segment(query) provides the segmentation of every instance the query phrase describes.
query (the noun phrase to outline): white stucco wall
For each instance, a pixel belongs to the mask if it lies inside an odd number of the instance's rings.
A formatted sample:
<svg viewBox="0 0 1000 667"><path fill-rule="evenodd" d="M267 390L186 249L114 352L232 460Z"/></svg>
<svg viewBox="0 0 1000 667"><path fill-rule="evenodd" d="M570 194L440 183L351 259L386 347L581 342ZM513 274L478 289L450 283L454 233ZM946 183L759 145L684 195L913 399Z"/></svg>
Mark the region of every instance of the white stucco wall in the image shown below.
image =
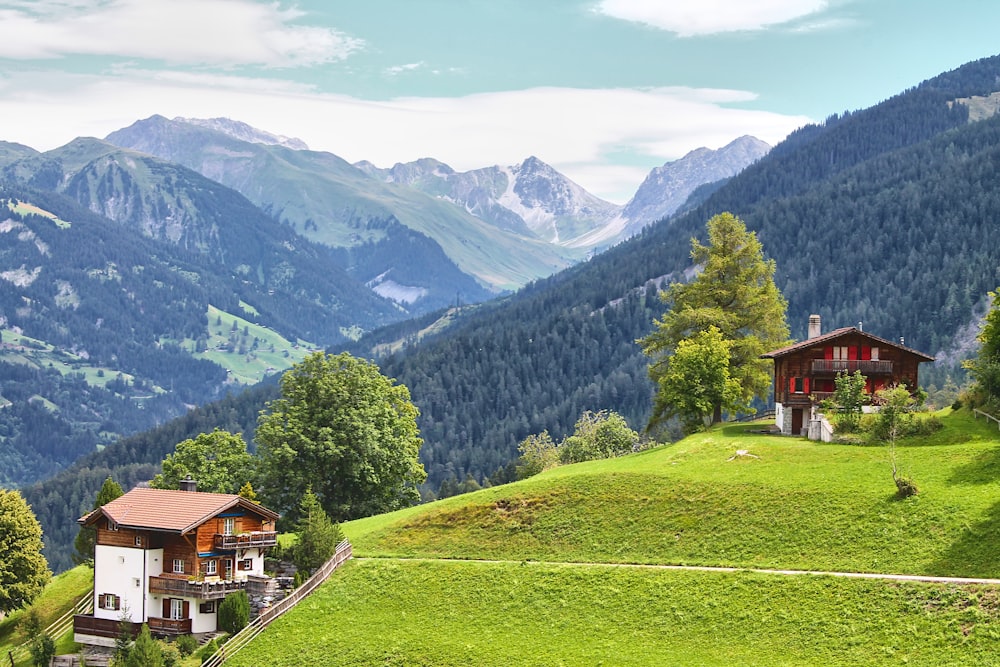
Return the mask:
<svg viewBox="0 0 1000 667"><path fill-rule="evenodd" d="M95 549L95 562L94 585L95 602L94 617L120 621L127 610L129 620L139 623L144 622L150 614L147 604L148 577L162 572L162 550L145 550L137 548L97 545ZM109 593L117 595L121 597L121 608L117 610L101 608L99 596Z"/></svg>

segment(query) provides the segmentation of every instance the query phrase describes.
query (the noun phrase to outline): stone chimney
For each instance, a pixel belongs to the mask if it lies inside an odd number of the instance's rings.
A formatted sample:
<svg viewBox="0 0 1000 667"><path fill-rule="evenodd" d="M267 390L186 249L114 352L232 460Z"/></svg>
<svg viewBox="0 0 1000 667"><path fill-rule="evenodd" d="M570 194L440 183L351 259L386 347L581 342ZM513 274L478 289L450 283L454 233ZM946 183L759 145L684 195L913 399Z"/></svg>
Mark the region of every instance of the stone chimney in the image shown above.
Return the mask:
<svg viewBox="0 0 1000 667"><path fill-rule="evenodd" d="M180 481L180 490L187 492L195 492L197 489L197 484L196 480L193 480L189 474L184 479Z"/></svg>
<svg viewBox="0 0 1000 667"><path fill-rule="evenodd" d="M808 339L812 339L821 335L821 317L817 314L813 314L809 316L808 333Z"/></svg>

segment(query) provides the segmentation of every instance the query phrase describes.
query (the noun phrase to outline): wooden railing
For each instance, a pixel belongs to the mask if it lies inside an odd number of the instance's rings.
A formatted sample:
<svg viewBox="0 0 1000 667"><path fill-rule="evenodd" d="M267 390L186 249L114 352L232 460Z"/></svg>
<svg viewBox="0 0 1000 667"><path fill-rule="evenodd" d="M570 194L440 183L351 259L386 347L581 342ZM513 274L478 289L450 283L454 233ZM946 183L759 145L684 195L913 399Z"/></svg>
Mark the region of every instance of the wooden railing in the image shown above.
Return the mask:
<svg viewBox="0 0 1000 667"><path fill-rule="evenodd" d="M997 418L989 414L984 412L977 409L973 409L974 418L978 418L979 415L981 415L989 420L991 420L997 423L999 430L1000 428L1000 419Z"/></svg>
<svg viewBox="0 0 1000 667"><path fill-rule="evenodd" d="M56 641L74 628L76 615L92 613L93 607L94 593L90 592L78 601L73 607L47 626L43 632ZM30 651L30 639L13 648L9 654L10 659L19 661L28 658Z"/></svg>
<svg viewBox="0 0 1000 667"><path fill-rule="evenodd" d="M148 617L147 623L152 634L157 635L178 635L191 634L192 622L192 618L175 619L156 617Z"/></svg>
<svg viewBox="0 0 1000 667"><path fill-rule="evenodd" d="M257 531L242 534L230 535L216 534L214 537L214 545L216 549L225 550L231 550L258 547L272 547L277 545L277 532L271 531Z"/></svg>
<svg viewBox="0 0 1000 667"><path fill-rule="evenodd" d="M811 364L812 373L825 373L834 374L843 372L852 373L859 371L866 375L891 375L893 371L893 362L880 360L848 360L814 359Z"/></svg>
<svg viewBox="0 0 1000 667"><path fill-rule="evenodd" d="M348 540L343 540L336 548L334 555L297 589L292 594L264 610L245 628L233 636L211 656L202 663L202 667L219 667L228 659L244 648L272 622L297 604L325 581L338 568L352 556L352 548Z"/></svg>
<svg viewBox="0 0 1000 667"><path fill-rule="evenodd" d="M185 579L163 576L149 576L149 592L153 594L195 598L208 600L221 599L232 592L243 589L247 586L245 581L224 580L214 581L189 581Z"/></svg>

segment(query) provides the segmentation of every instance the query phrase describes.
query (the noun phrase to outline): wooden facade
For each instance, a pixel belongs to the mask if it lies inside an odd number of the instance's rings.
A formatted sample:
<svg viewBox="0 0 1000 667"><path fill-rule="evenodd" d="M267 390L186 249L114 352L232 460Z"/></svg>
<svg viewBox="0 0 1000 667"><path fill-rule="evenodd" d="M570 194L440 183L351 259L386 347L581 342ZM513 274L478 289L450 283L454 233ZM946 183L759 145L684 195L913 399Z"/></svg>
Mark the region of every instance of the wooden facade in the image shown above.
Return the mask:
<svg viewBox="0 0 1000 667"><path fill-rule="evenodd" d="M808 421L814 418L814 408L818 402L833 396L837 374L860 372L866 379L865 391L871 395L883 388L904 383L912 392L918 388L918 368L920 363L933 361L933 357L853 327L838 329L826 334L818 334L818 317L815 330L811 329L812 336L806 340L766 354L761 357L774 359L774 399L778 425L782 432L797 435L802 433Z"/></svg>

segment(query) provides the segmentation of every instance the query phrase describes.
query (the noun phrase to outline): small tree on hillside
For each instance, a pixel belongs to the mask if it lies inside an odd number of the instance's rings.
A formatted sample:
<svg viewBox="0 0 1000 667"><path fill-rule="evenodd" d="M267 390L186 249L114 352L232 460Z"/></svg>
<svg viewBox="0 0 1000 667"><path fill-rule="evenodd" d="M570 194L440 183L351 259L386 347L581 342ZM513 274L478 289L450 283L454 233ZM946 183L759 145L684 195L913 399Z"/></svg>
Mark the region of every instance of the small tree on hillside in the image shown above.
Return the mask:
<svg viewBox="0 0 1000 667"><path fill-rule="evenodd" d="M556 445L547 430L539 434L532 434L525 438L518 446L520 454L516 470L518 479L525 479L557 465L559 461L559 456Z"/></svg>
<svg viewBox="0 0 1000 667"><path fill-rule="evenodd" d="M855 431L859 425L865 402L865 389L867 380L858 370L852 375L845 372L838 373L835 379L835 389L832 399L833 408L837 415L837 425L839 429L849 432Z"/></svg>
<svg viewBox="0 0 1000 667"><path fill-rule="evenodd" d="M905 497L914 495L919 491L911 478L901 473L897 462L896 441L905 431L910 418L910 412L916 401L905 386L901 384L875 392L881 404L876 420L874 435L887 443L893 480L897 488L897 495Z"/></svg>
<svg viewBox="0 0 1000 667"><path fill-rule="evenodd" d="M300 519L297 525L298 539L292 550L293 561L299 570L310 573L327 561L336 552L336 546L343 538L340 526L332 521L320 504L318 498L308 487L300 505Z"/></svg>
<svg viewBox="0 0 1000 667"><path fill-rule="evenodd" d="M137 637L128 650L126 657L122 663L122 667L163 667L164 663L161 649L158 643L152 638L148 625L144 623Z"/></svg>
<svg viewBox="0 0 1000 667"><path fill-rule="evenodd" d="M968 369L975 381L970 393L973 403L979 405L1000 403L1000 287L988 294L992 304L991 308L987 314L982 329L977 337L980 347L976 357L963 363L964 368ZM997 409L995 404L989 409Z"/></svg>

